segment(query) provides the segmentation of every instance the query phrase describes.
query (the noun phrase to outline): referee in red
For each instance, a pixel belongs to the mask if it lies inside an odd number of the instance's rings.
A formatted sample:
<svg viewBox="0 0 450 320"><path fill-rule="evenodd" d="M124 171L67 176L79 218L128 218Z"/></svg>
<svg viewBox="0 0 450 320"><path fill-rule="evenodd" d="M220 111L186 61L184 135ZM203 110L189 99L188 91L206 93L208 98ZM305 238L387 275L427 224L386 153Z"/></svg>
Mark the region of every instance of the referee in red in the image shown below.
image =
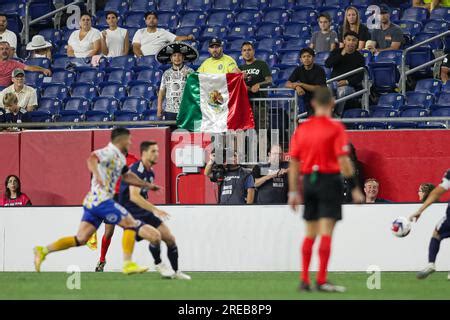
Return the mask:
<svg viewBox="0 0 450 320"><path fill-rule="evenodd" d="M317 275L316 290L326 292L345 292L344 287L331 284L327 279L327 268L331 250L331 240L334 227L337 221L342 219L341 208L343 197L343 184L341 174L351 181L353 202L364 203L364 197L357 184L357 180L354 175L354 169L348 156L349 150L349 143L343 124L331 118L335 103L331 91L326 87L320 87L315 91L312 103L315 114L297 128L292 137L290 145L289 194L288 203L295 212L301 202L298 187L299 172L303 177L304 218L306 223L306 234L301 249L303 271L301 275L300 291L311 291L311 285L309 275L309 269L312 253L312 248L316 237L320 235L319 256L319 271Z"/></svg>

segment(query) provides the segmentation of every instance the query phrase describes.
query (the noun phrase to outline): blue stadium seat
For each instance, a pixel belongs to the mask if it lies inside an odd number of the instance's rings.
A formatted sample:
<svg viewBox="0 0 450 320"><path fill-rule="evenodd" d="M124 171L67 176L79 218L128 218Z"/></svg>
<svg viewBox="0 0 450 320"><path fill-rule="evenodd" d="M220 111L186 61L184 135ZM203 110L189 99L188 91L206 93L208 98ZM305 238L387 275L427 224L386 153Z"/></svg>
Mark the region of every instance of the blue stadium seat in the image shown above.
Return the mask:
<svg viewBox="0 0 450 320"><path fill-rule="evenodd" d="M298 22L312 24L316 24L317 22L318 16L318 12L310 8L303 8L295 11L291 14L291 21L294 22Z"/></svg>
<svg viewBox="0 0 450 320"><path fill-rule="evenodd" d="M232 51L241 51L242 44L246 41L249 41L245 38L241 38L243 39L236 39L228 42L226 46L226 48L227 52Z"/></svg>
<svg viewBox="0 0 450 320"><path fill-rule="evenodd" d="M245 10L245 9L238 12L235 17L235 23L242 23L254 26L259 24L260 23L262 18L262 14L257 10Z"/></svg>
<svg viewBox="0 0 450 320"><path fill-rule="evenodd" d="M236 24L236 23L231 25L229 32L228 30L227 38L228 42L229 40L244 39L248 39L254 37L255 31L254 27L246 24Z"/></svg>
<svg viewBox="0 0 450 320"><path fill-rule="evenodd" d="M147 83L150 85L155 85L160 83L161 81L163 72L159 70L155 69L146 69L139 71L136 77L136 81L140 81L142 83ZM130 82L130 86L133 83L135 82Z"/></svg>
<svg viewBox="0 0 450 320"><path fill-rule="evenodd" d="M436 117L449 117L450 115L450 107L446 107L445 109L445 107L433 110L432 109L431 116Z"/></svg>
<svg viewBox="0 0 450 320"><path fill-rule="evenodd" d="M114 120L117 121L138 121L141 119L141 115L138 113L132 111L128 111L118 110L114 113ZM127 126L130 127L135 127L133 126Z"/></svg>
<svg viewBox="0 0 450 320"><path fill-rule="evenodd" d="M406 9L403 13L400 20L420 21L424 21L428 19L428 11L426 8L413 7Z"/></svg>
<svg viewBox="0 0 450 320"><path fill-rule="evenodd" d="M350 1L348 0L324 0L322 5L325 7L340 7L345 8L349 6L350 5ZM352 4L353 6L353 2L352 0Z"/></svg>
<svg viewBox="0 0 450 320"><path fill-rule="evenodd" d="M92 104L92 110L95 111L105 111L111 114L118 110L120 106L119 101L117 98L113 97L97 97L93 99Z"/></svg>
<svg viewBox="0 0 450 320"><path fill-rule="evenodd" d="M326 51L322 51L324 52L317 52L315 56L315 62L316 64L321 66L325 66L325 62L328 58L330 54L330 52Z"/></svg>
<svg viewBox="0 0 450 320"><path fill-rule="evenodd" d="M203 30L199 27L180 27L182 28L177 28L176 33L178 35L186 35L193 34L196 39L199 39L200 37L200 32Z"/></svg>
<svg viewBox="0 0 450 320"><path fill-rule="evenodd" d="M158 120L157 115L157 110L153 109L146 109L148 110L144 110L144 112L142 114L142 120L150 121L154 121Z"/></svg>
<svg viewBox="0 0 450 320"><path fill-rule="evenodd" d="M413 40L413 44L416 44L429 39L432 37L437 35L438 33L421 32L417 34L416 35ZM431 46L429 47L433 50L439 49L443 49L444 44L441 39L436 39L431 42L426 43L425 46Z"/></svg>
<svg viewBox="0 0 450 320"><path fill-rule="evenodd" d="M37 88L41 88L42 84L43 84L44 76L45 75L40 72L35 72L25 71L25 84L32 87Z"/></svg>
<svg viewBox="0 0 450 320"><path fill-rule="evenodd" d="M449 24L447 21L443 20L429 20L424 26L422 31L424 32L437 33L442 33L448 30L449 30Z"/></svg>
<svg viewBox="0 0 450 320"><path fill-rule="evenodd" d="M96 12L95 27L100 30L101 30L109 28L109 25L107 24L106 17L107 12L103 11L98 11ZM119 26L122 26L124 23L124 18L122 15L118 15L118 22Z"/></svg>
<svg viewBox="0 0 450 320"><path fill-rule="evenodd" d="M406 57L406 64L412 69L427 62L431 61L434 57L430 46L422 46L407 52ZM416 76L417 75L432 77L432 67L428 67L420 70L416 72Z"/></svg>
<svg viewBox="0 0 450 320"><path fill-rule="evenodd" d="M68 87L71 86L74 81L75 81L76 75L74 72L63 70L57 70L52 73L51 82L51 83L56 84L60 84L64 85Z"/></svg>
<svg viewBox="0 0 450 320"><path fill-rule="evenodd" d="M422 23L419 21L412 21L406 20L402 20L397 22L398 25L402 30L405 36L406 35L412 37L413 37L420 32L421 32L422 28Z"/></svg>
<svg viewBox="0 0 450 320"><path fill-rule="evenodd" d="M187 11L201 11L205 12L209 10L211 7L212 1L208 0L186 0L185 9Z"/></svg>
<svg viewBox="0 0 450 320"><path fill-rule="evenodd" d="M46 40L52 43L54 47L58 44L61 40L62 35L60 30L49 28L51 29L43 29L39 31L39 35L42 35L45 39Z"/></svg>
<svg viewBox="0 0 450 320"><path fill-rule="evenodd" d="M428 108L432 105L434 101L434 97L432 94L428 93L412 91L408 92L407 91L405 95L406 101L406 106L411 107L411 106L424 108Z"/></svg>
<svg viewBox="0 0 450 320"><path fill-rule="evenodd" d="M366 6L366 7L370 5L373 2L370 0L352 0L351 3L352 1L352 6Z"/></svg>
<svg viewBox="0 0 450 320"><path fill-rule="evenodd" d="M275 65L277 67L284 68L292 66L296 66L298 65L300 61L299 56L299 52L298 50L294 50L292 51L286 51L281 53L279 59L279 63Z"/></svg>
<svg viewBox="0 0 450 320"><path fill-rule="evenodd" d="M173 29L177 27L178 23L178 17L176 14L172 13L162 13L158 15L158 27L166 29Z"/></svg>
<svg viewBox="0 0 450 320"><path fill-rule="evenodd" d="M86 98L90 100L98 96L97 86L93 84L81 83L73 83L71 87L71 97L82 97Z"/></svg>
<svg viewBox="0 0 450 320"><path fill-rule="evenodd" d="M119 69L124 70L122 69L128 70L132 69L135 65L136 63L136 59L132 56L117 56L119 57L114 57L109 59L108 67L106 68L107 72L115 69Z"/></svg>
<svg viewBox="0 0 450 320"><path fill-rule="evenodd" d="M242 61L243 64L243 60L241 56L241 50L236 50L234 51L228 51L227 54L236 61L237 65L240 65Z"/></svg>
<svg viewBox="0 0 450 320"><path fill-rule="evenodd" d="M139 58L136 59L136 65L135 69L144 68L157 68L159 64L156 59L154 55L149 55L147 56L143 56Z"/></svg>
<svg viewBox="0 0 450 320"><path fill-rule="evenodd" d="M183 4L183 0L158 0L157 8L159 12L175 12L182 8Z"/></svg>
<svg viewBox="0 0 450 320"><path fill-rule="evenodd" d="M136 28L126 27L127 31L128 31L129 41L131 44L133 39L133 38L135 34L139 29L140 28Z"/></svg>
<svg viewBox="0 0 450 320"><path fill-rule="evenodd" d="M195 11L193 12L186 12L181 19L179 27L194 27L204 25L206 17L204 13L200 11Z"/></svg>
<svg viewBox="0 0 450 320"><path fill-rule="evenodd" d="M310 43L310 39L304 38L299 38L295 39L291 39L287 40L284 42L279 50L280 52L283 51L289 51L296 50L300 51L301 49L305 47L309 47Z"/></svg>
<svg viewBox="0 0 450 320"><path fill-rule="evenodd" d="M227 28L226 27L214 26L216 27L209 26L211 27L206 27L203 31L200 36L200 40L202 41L206 41L213 38L217 37L221 37L227 32Z"/></svg>
<svg viewBox="0 0 450 320"><path fill-rule="evenodd" d="M125 17L125 19L124 26L128 27L139 28L143 28L145 27L145 23L144 16L141 11L137 13L135 12L129 12Z"/></svg>
<svg viewBox="0 0 450 320"><path fill-rule="evenodd" d="M246 9L259 10L267 6L268 0L246 0L241 2L241 8Z"/></svg>
<svg viewBox="0 0 450 320"><path fill-rule="evenodd" d="M105 82L107 82L111 84L117 84L127 86L130 81L132 80L133 76L133 72L128 70L122 70L118 69L111 71L108 75L107 73Z"/></svg>
<svg viewBox="0 0 450 320"><path fill-rule="evenodd" d="M70 58L66 57L57 57L59 58L55 58L51 66L52 70L59 69L65 69L69 63L70 62Z"/></svg>
<svg viewBox="0 0 450 320"><path fill-rule="evenodd" d="M406 108L401 110L400 113L400 117L425 117L429 115L429 110L422 108L417 107L415 108Z"/></svg>
<svg viewBox="0 0 450 320"><path fill-rule="evenodd" d="M148 100L145 99L141 97L128 96L130 97L125 98L122 103L121 110L124 111L135 112L140 114L141 113L146 109L148 109L148 104L149 104Z"/></svg>
<svg viewBox="0 0 450 320"><path fill-rule="evenodd" d="M378 53L379 54L374 57L374 62L393 62L398 65L401 66L402 50L386 50Z"/></svg>
<svg viewBox="0 0 450 320"><path fill-rule="evenodd" d="M93 68L89 70L85 70L78 73L76 81L78 83L92 84L95 86L104 81L105 72L97 70L96 68Z"/></svg>
<svg viewBox="0 0 450 320"><path fill-rule="evenodd" d="M210 55L208 51L203 51L199 52L199 62L205 61L206 59L210 58Z"/></svg>
<svg viewBox="0 0 450 320"><path fill-rule="evenodd" d="M121 99L127 96L126 87L122 85L106 83L103 83L99 85L100 91L100 97L112 97L120 100Z"/></svg>
<svg viewBox="0 0 450 320"><path fill-rule="evenodd" d="M397 86L400 76L397 66L394 62L379 62L375 63L370 63L369 66L370 75L373 82L373 88L379 93L392 92Z"/></svg>
<svg viewBox="0 0 450 320"><path fill-rule="evenodd" d="M19 1L8 1L8 2L0 4L0 12L1 12L6 15L14 15L25 16L25 5L23 2Z"/></svg>
<svg viewBox="0 0 450 320"><path fill-rule="evenodd" d="M262 23L258 28L257 32L256 33L256 38L257 40L268 37L280 37L282 34L282 27L279 25L271 23Z"/></svg>
<svg viewBox="0 0 450 320"><path fill-rule="evenodd" d="M62 109L62 102L60 99L53 97L42 97L39 102L39 106L37 110L39 111L43 111L51 113L52 115L59 114L59 113Z"/></svg>
<svg viewBox="0 0 450 320"><path fill-rule="evenodd" d="M8 30L9 30L17 34L18 35L22 31L23 25L19 15L9 15L11 16L7 16L7 18Z"/></svg>
<svg viewBox="0 0 450 320"><path fill-rule="evenodd" d="M73 31L75 31L75 29L62 28L61 31L61 39L60 44L67 44L69 38Z"/></svg>
<svg viewBox="0 0 450 320"><path fill-rule="evenodd" d="M430 15L430 19L435 20L439 20L450 21L450 8L444 7L438 7L433 10Z"/></svg>
<svg viewBox="0 0 450 320"><path fill-rule="evenodd" d="M52 122L53 118L53 116L50 112L46 111L35 110L35 111L30 112L28 113L31 119L31 122Z"/></svg>
<svg viewBox="0 0 450 320"><path fill-rule="evenodd" d="M142 12L144 12L156 10L156 4L151 0L133 0L129 9L130 12L140 12L142 15Z"/></svg>
<svg viewBox="0 0 450 320"><path fill-rule="evenodd" d="M50 12L55 10L55 7L52 1L36 2L35 0L34 2L30 2L29 9L29 14L31 18L31 20L33 20L42 16ZM41 20L36 24L41 25L47 25L52 23L52 18L47 18L43 20Z"/></svg>
<svg viewBox="0 0 450 320"><path fill-rule="evenodd" d="M238 9L241 1L235 0L215 0L213 5L212 8L212 12L220 10L229 10L234 11Z"/></svg>
<svg viewBox="0 0 450 320"><path fill-rule="evenodd" d="M130 86L129 91L129 96L140 97L144 98L145 99L150 100L156 97L155 90L153 87L145 84L138 84Z"/></svg>
<svg viewBox="0 0 450 320"><path fill-rule="evenodd" d="M65 85L61 84L55 84L49 83L51 84L47 84L43 85L42 97L49 98L56 98L62 101L63 100L67 98L69 94L69 90L68 89Z"/></svg>
<svg viewBox="0 0 450 320"><path fill-rule="evenodd" d="M352 108L354 109L349 109L344 111L342 117L343 118L353 118L351 119L360 118L368 118L369 116L369 112L365 110L357 108ZM345 123L346 128L350 130L354 129L358 129L362 128L362 124L358 123Z"/></svg>
<svg viewBox="0 0 450 320"><path fill-rule="evenodd" d="M265 61L269 66L271 68L275 66L278 60L277 55L269 52L256 52L256 57L261 60ZM242 63L244 62L242 61L241 61Z"/></svg>
<svg viewBox="0 0 450 320"><path fill-rule="evenodd" d="M445 106L450 107L450 93L446 92L442 92L439 96L439 97L436 102L437 105L441 106Z"/></svg>
<svg viewBox="0 0 450 320"><path fill-rule="evenodd" d="M339 8L331 7L323 7L320 9L320 13L328 13L332 19L333 23L341 25L343 23L345 14L343 10Z"/></svg>
<svg viewBox="0 0 450 320"><path fill-rule="evenodd" d="M378 106L387 106L391 107L395 109L399 109L401 106L405 104L403 95L402 95L398 93L386 93L388 94L381 95L378 102Z"/></svg>
<svg viewBox="0 0 450 320"><path fill-rule="evenodd" d="M128 11L128 1L124 0L108 0L104 8L104 11L112 11L117 13L122 14L127 11Z"/></svg>
<svg viewBox="0 0 450 320"><path fill-rule="evenodd" d="M371 51L367 50L360 50L360 52L363 56L365 60L365 63L366 67L369 63L373 62L373 55Z"/></svg>
<svg viewBox="0 0 450 320"><path fill-rule="evenodd" d="M311 37L311 30L308 24L304 23L291 22L287 22L284 26L283 35L284 39L286 40L298 38L302 38L302 39Z"/></svg>
<svg viewBox="0 0 450 320"><path fill-rule="evenodd" d="M416 84L415 91L418 92L425 92L430 93L434 95L441 91L441 86L442 82L440 80L436 79L420 79Z"/></svg>
<svg viewBox="0 0 450 320"><path fill-rule="evenodd" d="M290 77L296 68L296 66L290 66L292 67L285 68L280 71L278 75L278 79L280 83L282 83L287 82Z"/></svg>
<svg viewBox="0 0 450 320"><path fill-rule="evenodd" d="M376 107L378 108L373 108L370 114L371 119L372 118L393 118L398 117L399 113L399 112L390 108ZM366 129L386 129L387 127L387 123L385 122L379 122L373 121L375 122L366 122L361 125L361 128Z"/></svg>
<svg viewBox="0 0 450 320"><path fill-rule="evenodd" d="M262 22L274 23L278 25L282 25L289 21L289 12L285 10L281 9L271 8L267 8L264 12L263 19L262 17Z"/></svg>
<svg viewBox="0 0 450 320"><path fill-rule="evenodd" d="M76 111L82 114L89 110L90 108L91 103L89 99L82 97L70 97L72 98L68 98L65 102L64 110L67 111Z"/></svg>
<svg viewBox="0 0 450 320"><path fill-rule="evenodd" d="M222 10L211 13L207 19L206 25L209 26L228 26L232 21L233 23L233 15L232 11L228 10Z"/></svg>
<svg viewBox="0 0 450 320"><path fill-rule="evenodd" d="M422 129L447 129L447 127L444 123L434 122L421 122L420 124L419 122L417 128Z"/></svg>
<svg viewBox="0 0 450 320"><path fill-rule="evenodd" d="M280 38L261 38L255 45L255 49L257 52L260 51L265 51L274 53L278 51L281 47L284 41Z"/></svg>
<svg viewBox="0 0 450 320"><path fill-rule="evenodd" d="M444 84L442 84L441 89L442 92L450 93L450 81L448 81Z"/></svg>
<svg viewBox="0 0 450 320"><path fill-rule="evenodd" d="M31 66L31 65L43 67L43 68L50 69L51 63L51 61L47 58L30 58L25 61L25 64Z"/></svg>
<svg viewBox="0 0 450 320"><path fill-rule="evenodd" d="M269 0L269 7L273 8L277 8L285 10L289 10L293 8L295 5L295 1L293 0Z"/></svg>

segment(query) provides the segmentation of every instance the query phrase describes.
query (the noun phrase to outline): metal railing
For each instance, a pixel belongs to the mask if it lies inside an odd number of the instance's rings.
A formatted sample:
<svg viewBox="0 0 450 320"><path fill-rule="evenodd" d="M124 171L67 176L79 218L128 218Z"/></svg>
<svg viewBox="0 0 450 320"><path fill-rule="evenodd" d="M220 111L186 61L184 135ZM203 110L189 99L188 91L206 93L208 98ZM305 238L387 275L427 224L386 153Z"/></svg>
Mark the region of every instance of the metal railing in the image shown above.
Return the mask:
<svg viewBox="0 0 450 320"><path fill-rule="evenodd" d="M406 70L406 59L407 53L413 50L437 39L444 38L442 37L450 36L450 30L447 31L432 37L428 39L411 46L407 48L402 51L401 66L401 76L400 80L401 84L400 83L401 93L404 95L406 92L406 84L407 76L416 72L417 71L427 67L445 59L446 55L436 58L428 62L418 66L410 70Z"/></svg>

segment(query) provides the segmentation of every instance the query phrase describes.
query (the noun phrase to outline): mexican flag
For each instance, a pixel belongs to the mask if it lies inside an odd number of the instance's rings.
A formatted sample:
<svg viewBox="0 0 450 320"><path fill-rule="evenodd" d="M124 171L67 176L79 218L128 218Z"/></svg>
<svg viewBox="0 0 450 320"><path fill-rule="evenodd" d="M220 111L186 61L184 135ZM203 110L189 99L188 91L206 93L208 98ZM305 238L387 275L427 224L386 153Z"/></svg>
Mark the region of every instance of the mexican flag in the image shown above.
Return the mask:
<svg viewBox="0 0 450 320"><path fill-rule="evenodd" d="M248 98L248 94L243 75L238 73L220 74L192 73L187 78L177 119L177 123L178 127L191 131L196 131L216 133L226 132L227 130L250 129L254 128L254 121L252 109Z"/></svg>

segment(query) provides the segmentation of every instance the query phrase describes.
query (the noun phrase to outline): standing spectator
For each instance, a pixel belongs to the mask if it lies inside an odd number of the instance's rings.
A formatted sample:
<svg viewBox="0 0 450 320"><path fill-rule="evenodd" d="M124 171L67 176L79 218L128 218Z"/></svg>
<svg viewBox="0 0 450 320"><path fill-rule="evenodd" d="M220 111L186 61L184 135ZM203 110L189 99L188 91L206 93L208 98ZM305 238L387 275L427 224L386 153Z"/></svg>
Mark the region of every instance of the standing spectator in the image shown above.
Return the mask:
<svg viewBox="0 0 450 320"><path fill-rule="evenodd" d="M288 199L288 169L289 163L283 160L283 153L280 145L273 145L269 154L269 163L266 165L256 165L253 169L252 173L255 180L255 187L257 188L256 197L256 204L286 204Z"/></svg>
<svg viewBox="0 0 450 320"><path fill-rule="evenodd" d="M303 48L300 52L300 58L302 65L296 68L290 76L286 85L287 88L295 89L298 95L302 96L306 110L309 116L313 114L313 110L311 106L311 100L314 92L318 87L326 85L326 75L324 69L320 66L315 64L314 61L315 53L313 49L309 48Z"/></svg>
<svg viewBox="0 0 450 320"><path fill-rule="evenodd" d="M220 74L233 73L237 73L241 72L233 58L223 53L223 44L221 40L217 38L212 38L209 42L208 52L210 53L211 57L207 58L200 66L197 71L201 73Z"/></svg>
<svg viewBox="0 0 450 320"><path fill-rule="evenodd" d="M28 51L30 51L30 57L33 58L46 58L50 60L52 59L52 56L51 51L52 45L50 42L46 41L44 37L40 35L35 35L30 43L27 44L26 49Z"/></svg>
<svg viewBox="0 0 450 320"><path fill-rule="evenodd" d="M158 96L157 115L160 119L164 116L165 120L176 120L178 113L187 77L189 74L194 72L194 70L184 64L186 58L189 63L195 61L198 57L197 51L192 47L184 43L175 43L164 46L158 53L157 58L160 63L171 62L172 67L165 71L163 75ZM163 112L163 100L166 99L165 107Z"/></svg>
<svg viewBox="0 0 450 320"><path fill-rule="evenodd" d="M22 69L26 71L42 72L44 75L49 76L51 75L51 70L43 68L39 66L32 66L26 65L16 60L9 58L10 48L8 42L4 41L0 41L0 86L6 87L12 84L12 74L15 69Z"/></svg>
<svg viewBox="0 0 450 320"><path fill-rule="evenodd" d="M11 58L17 56L16 54L17 42L17 37L15 33L7 29L7 16L3 14L0 14L0 41L4 41L8 42L10 47L9 50L9 58Z"/></svg>
<svg viewBox="0 0 450 320"><path fill-rule="evenodd" d="M321 30L314 32L312 36L311 41L310 47L316 51L314 52L320 52L331 51L335 49L338 42L338 37L335 31L330 30L331 24L331 17L326 13L321 13L318 19L318 23Z"/></svg>
<svg viewBox="0 0 450 320"><path fill-rule="evenodd" d="M428 197L429 194L434 190L435 186L434 184L430 183L422 183L419 188L418 193L419 199L421 202L425 202L425 201Z"/></svg>
<svg viewBox="0 0 450 320"><path fill-rule="evenodd" d="M68 41L67 54L70 57L82 58L91 57L101 53L101 34L99 30L92 27L92 20L91 15L87 13L83 13L80 18L80 29L73 32L70 36Z"/></svg>
<svg viewBox="0 0 450 320"><path fill-rule="evenodd" d="M362 185L364 184L363 173L363 168L362 163L358 160L355 147L352 143L349 143L349 157L353 165L355 171L354 175L358 183L358 185ZM352 191L351 187L352 183L349 179L344 178L343 180L344 188L344 203L352 203L353 199L352 198L351 190Z"/></svg>
<svg viewBox="0 0 450 320"><path fill-rule="evenodd" d="M12 78L13 84L0 92L0 107L4 108L3 101L3 97L8 93L13 93L17 96L18 100L18 107L25 109L29 112L33 111L38 104L37 99L37 94L35 89L29 86L25 85L25 72L21 69L15 69L12 73Z"/></svg>
<svg viewBox="0 0 450 320"><path fill-rule="evenodd" d="M374 41L367 49L375 52L376 53L381 51L390 50L400 50L402 45L404 42L404 38L403 33L401 29L398 25L391 23L390 18L390 10L388 6L382 5L380 8L380 29L376 29L372 30L371 40Z"/></svg>
<svg viewBox="0 0 450 320"><path fill-rule="evenodd" d="M246 63L238 67L243 71L245 75L244 79L247 86L249 98L263 98L268 96L267 91L260 91L261 88L265 88L272 84L272 79L271 72L267 63L263 60L255 59L255 52L253 44L247 41L242 44L241 49L242 56L245 62ZM252 103L253 109L253 113L255 117L255 128L258 132L259 129L267 128L268 119L266 110L266 106L263 101L260 101Z"/></svg>
<svg viewBox="0 0 450 320"><path fill-rule="evenodd" d="M358 45L358 34L352 31L348 31L344 36L344 47L333 50L328 58L325 62L326 67L332 68L331 78L339 76L356 69L365 66L365 62L364 58L360 52L356 50ZM361 71L353 75L337 81L337 97L338 99L348 95L362 88L362 83L364 75ZM337 104L335 114L341 117L345 107L345 102Z"/></svg>
<svg viewBox="0 0 450 320"><path fill-rule="evenodd" d="M158 24L158 14L154 11L150 11L145 14L145 22L147 27L142 29L138 30L135 34L132 41L133 51L136 56L139 57L150 55L154 55L165 45L171 42L177 41L196 40L192 34L185 36L177 36L170 32L163 29L157 28Z"/></svg>
<svg viewBox="0 0 450 320"><path fill-rule="evenodd" d="M19 178L15 175L9 175L5 180L5 194L0 199L0 206L6 207L9 206L31 206L32 204L30 198L26 194L21 192L21 183Z"/></svg>
<svg viewBox="0 0 450 320"><path fill-rule="evenodd" d="M31 122L31 118L25 109L19 107L17 97L14 93L10 92L5 94L3 98L3 104L6 110L5 115L5 123L16 123ZM12 127L8 129L11 131L19 131L21 130L15 127Z"/></svg>
<svg viewBox="0 0 450 320"><path fill-rule="evenodd" d="M348 31L352 31L358 34L359 41L357 50L361 50L365 48L366 44L366 41L370 40L371 36L369 30L366 25L362 23L359 15L359 11L354 7L351 6L346 9L344 22L339 31L339 38L340 48L344 47L343 39L343 35L347 33Z"/></svg>
<svg viewBox="0 0 450 320"><path fill-rule="evenodd" d="M118 26L118 17L117 13L113 12L108 12L106 15L106 21L109 27L108 29L102 31L102 36L101 40L102 48L102 53L108 57L114 57L128 55L129 49L129 37L127 29L122 28Z"/></svg>
<svg viewBox="0 0 450 320"><path fill-rule="evenodd" d="M372 178L370 178L365 180L364 187L364 191L366 198L366 203L388 203L390 202L386 200L381 198L378 198L379 188L379 183L376 179Z"/></svg>
<svg viewBox="0 0 450 320"><path fill-rule="evenodd" d="M450 59L448 55L443 61L443 62L440 68L440 77L442 81L444 84L449 80L450 68ZM450 52L446 52L446 54L450 54Z"/></svg>

